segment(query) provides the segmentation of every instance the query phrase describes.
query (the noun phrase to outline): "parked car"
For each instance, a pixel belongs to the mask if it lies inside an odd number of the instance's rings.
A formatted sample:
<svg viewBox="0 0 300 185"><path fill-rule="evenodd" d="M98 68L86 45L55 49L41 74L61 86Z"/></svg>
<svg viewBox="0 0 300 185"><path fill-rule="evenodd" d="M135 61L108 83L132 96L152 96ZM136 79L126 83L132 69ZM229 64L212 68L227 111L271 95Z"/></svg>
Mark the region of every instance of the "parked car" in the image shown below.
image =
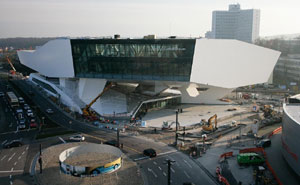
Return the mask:
<svg viewBox="0 0 300 185"><path fill-rule="evenodd" d="M30 108L28 104L24 104L23 109L24 107L24 111L25 110L31 109Z"/></svg>
<svg viewBox="0 0 300 185"><path fill-rule="evenodd" d="M26 121L25 119L20 119L19 122L19 127L18 125L19 129L25 129L26 127L26 123L25 125Z"/></svg>
<svg viewBox="0 0 300 185"><path fill-rule="evenodd" d="M50 108L49 108L45 111L49 114L53 114L55 112Z"/></svg>
<svg viewBox="0 0 300 185"><path fill-rule="evenodd" d="M71 136L69 139L72 141L79 141L80 142L85 140L85 137L81 135L73 135L75 136Z"/></svg>
<svg viewBox="0 0 300 185"><path fill-rule="evenodd" d="M258 165L264 163L265 161L264 157L256 153L240 153L242 154L238 154L237 159L238 164L241 165Z"/></svg>
<svg viewBox="0 0 300 185"><path fill-rule="evenodd" d="M151 148L147 149L146 148L143 152L143 153L145 156L149 156L151 158L152 157L156 157L157 155L155 150Z"/></svg>
<svg viewBox="0 0 300 185"><path fill-rule="evenodd" d="M36 120L32 118L31 120L30 118L30 123L29 124L30 128L36 128L37 126Z"/></svg>
<svg viewBox="0 0 300 185"><path fill-rule="evenodd" d="M24 104L25 102L23 98L21 97L18 98L20 104Z"/></svg>
<svg viewBox="0 0 300 185"><path fill-rule="evenodd" d="M27 116L29 117L33 117L33 113L31 109L28 109L27 112Z"/></svg>
<svg viewBox="0 0 300 185"><path fill-rule="evenodd" d="M259 147L263 147L264 148L272 146L271 145L271 140L269 139L263 139L259 141L256 146Z"/></svg>
<svg viewBox="0 0 300 185"><path fill-rule="evenodd" d="M4 148L6 148L19 147L23 145L24 144L20 141L22 140L13 140L4 144Z"/></svg>

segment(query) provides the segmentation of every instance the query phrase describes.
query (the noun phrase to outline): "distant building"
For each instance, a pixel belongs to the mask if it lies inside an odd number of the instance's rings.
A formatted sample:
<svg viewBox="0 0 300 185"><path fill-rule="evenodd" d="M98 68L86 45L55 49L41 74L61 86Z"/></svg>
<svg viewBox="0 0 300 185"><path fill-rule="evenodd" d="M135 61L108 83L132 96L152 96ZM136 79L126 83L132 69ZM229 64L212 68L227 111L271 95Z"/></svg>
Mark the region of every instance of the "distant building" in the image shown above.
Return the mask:
<svg viewBox="0 0 300 185"><path fill-rule="evenodd" d="M290 89L296 91L300 90L299 89L300 81L300 55L295 54L291 54L289 55L280 57L274 69L273 74L273 84L278 85L283 88Z"/></svg>
<svg viewBox="0 0 300 185"><path fill-rule="evenodd" d="M235 39L247 42L252 43L259 37L260 17L260 10L254 9L241 10L239 4L231 4L228 11L213 11L212 16L212 28L211 35L209 34L207 35L212 37L210 38L221 39Z"/></svg>

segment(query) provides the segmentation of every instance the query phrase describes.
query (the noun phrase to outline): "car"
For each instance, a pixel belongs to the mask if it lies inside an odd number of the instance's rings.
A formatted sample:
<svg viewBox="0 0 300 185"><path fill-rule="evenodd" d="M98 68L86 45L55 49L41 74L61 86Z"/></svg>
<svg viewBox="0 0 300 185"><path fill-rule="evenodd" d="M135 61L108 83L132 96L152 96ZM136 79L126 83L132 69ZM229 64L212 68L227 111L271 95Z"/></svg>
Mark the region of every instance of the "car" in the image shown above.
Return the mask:
<svg viewBox="0 0 300 185"><path fill-rule="evenodd" d="M4 93L2 92L0 92L0 97L3 97L4 95Z"/></svg>
<svg viewBox="0 0 300 185"><path fill-rule="evenodd" d="M32 118L31 120L30 118L30 123L29 124L30 128L36 128L37 126L36 120Z"/></svg>
<svg viewBox="0 0 300 185"><path fill-rule="evenodd" d="M25 102L23 98L21 97L18 98L20 104L24 104Z"/></svg>
<svg viewBox="0 0 300 185"><path fill-rule="evenodd" d="M6 148L19 147L23 145L24 144L20 141L22 140L13 140L4 144L4 148Z"/></svg>
<svg viewBox="0 0 300 185"><path fill-rule="evenodd" d="M25 110L31 109L30 108L28 104L24 104L23 109L24 107L24 111Z"/></svg>
<svg viewBox="0 0 300 185"><path fill-rule="evenodd" d="M145 156L149 156L150 158L158 156L157 155L157 154L155 150L151 148L147 149L146 148L143 152L143 153Z"/></svg>
<svg viewBox="0 0 300 185"><path fill-rule="evenodd" d="M50 108L49 108L45 111L49 114L53 114L55 112Z"/></svg>
<svg viewBox="0 0 300 185"><path fill-rule="evenodd" d="M26 123L25 125L26 121L25 119L20 119L19 122L19 127L18 125L19 129L25 129L26 127Z"/></svg>
<svg viewBox="0 0 300 185"><path fill-rule="evenodd" d="M109 145L113 146L117 146L117 141L115 140L110 140L103 143Z"/></svg>
<svg viewBox="0 0 300 185"><path fill-rule="evenodd" d="M256 147L263 147L264 148L272 146L271 145L271 140L269 139L263 139L259 141L256 145Z"/></svg>
<svg viewBox="0 0 300 185"><path fill-rule="evenodd" d="M31 109L28 109L27 111L27 115L28 117L32 117L33 115L33 113Z"/></svg>
<svg viewBox="0 0 300 185"><path fill-rule="evenodd" d="M16 109L16 114L23 114L23 110L21 108L17 108L19 109Z"/></svg>
<svg viewBox="0 0 300 185"><path fill-rule="evenodd" d="M238 164L241 165L259 165L264 163L265 161L264 157L256 153L240 153L242 154L238 154L237 159Z"/></svg>
<svg viewBox="0 0 300 185"><path fill-rule="evenodd" d="M85 140L85 137L81 135L73 135L75 136L71 136L69 139L72 141L80 141L78 142L83 141Z"/></svg>

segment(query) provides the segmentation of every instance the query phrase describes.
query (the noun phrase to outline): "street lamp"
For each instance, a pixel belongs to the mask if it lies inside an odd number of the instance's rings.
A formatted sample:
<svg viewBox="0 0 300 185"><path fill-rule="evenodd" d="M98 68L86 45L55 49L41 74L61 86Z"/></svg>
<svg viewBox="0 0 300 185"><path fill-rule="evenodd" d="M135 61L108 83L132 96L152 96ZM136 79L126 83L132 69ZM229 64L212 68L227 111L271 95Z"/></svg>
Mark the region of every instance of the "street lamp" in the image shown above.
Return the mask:
<svg viewBox="0 0 300 185"><path fill-rule="evenodd" d="M176 112L176 126L175 139L175 148L177 146L178 134L177 136L178 128L178 109Z"/></svg>

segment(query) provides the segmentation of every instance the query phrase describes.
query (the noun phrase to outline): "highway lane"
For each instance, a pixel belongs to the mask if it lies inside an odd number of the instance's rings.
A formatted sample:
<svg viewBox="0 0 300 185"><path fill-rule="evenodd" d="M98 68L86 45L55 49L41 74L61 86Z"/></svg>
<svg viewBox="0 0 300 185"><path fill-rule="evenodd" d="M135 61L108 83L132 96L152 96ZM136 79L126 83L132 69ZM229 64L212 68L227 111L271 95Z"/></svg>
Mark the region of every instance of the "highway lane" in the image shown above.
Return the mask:
<svg viewBox="0 0 300 185"><path fill-rule="evenodd" d="M47 98L41 95L41 92L27 84L29 82L19 81L15 81L18 87L23 90L23 92L29 96L28 91L33 91L35 95L32 98L33 102L45 113L45 109L51 108L54 112L54 114L47 115L50 119L56 122L60 125L67 128L90 135L95 138L102 142L108 140L116 139L116 132L111 130L106 129L102 129L96 128L88 124L80 122L74 119L62 111ZM176 154L165 154L171 157L178 161L178 167L175 163L174 169L177 173L174 179L173 183L179 184L183 182L192 181L196 184L200 184L197 182L205 182L205 184L217 184L204 173L202 169L197 166L189 157L179 152L174 153ZM123 150L130 158L135 159L142 157L142 153L144 149L149 148L153 148L159 152L157 153L163 153L174 150L173 148L167 146L160 143L156 143L150 140L140 137L136 137L128 136L125 134L120 134L120 143L124 144ZM153 182L160 185L164 178L166 178L164 173L159 171L155 168L153 163L146 163L140 162L140 165L146 165L142 168L148 179L150 184ZM156 160L161 164L161 159L159 156ZM158 178L153 178L155 172ZM149 171L148 168L152 169L154 171ZM163 172L167 173L166 171Z"/></svg>

